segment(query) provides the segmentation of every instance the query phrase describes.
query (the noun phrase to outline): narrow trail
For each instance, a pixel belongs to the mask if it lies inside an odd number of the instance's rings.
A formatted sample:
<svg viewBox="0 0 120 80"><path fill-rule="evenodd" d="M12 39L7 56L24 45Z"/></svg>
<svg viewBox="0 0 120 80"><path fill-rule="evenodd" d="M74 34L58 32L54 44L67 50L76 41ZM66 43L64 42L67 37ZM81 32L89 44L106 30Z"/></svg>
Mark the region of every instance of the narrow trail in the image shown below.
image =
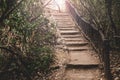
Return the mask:
<svg viewBox="0 0 120 80"><path fill-rule="evenodd" d="M66 9L64 9L64 11L59 12L59 10L51 8L50 7L51 5L46 8L46 15L52 16L52 17L56 23L56 31L57 29L56 35L57 33L60 41L58 41L59 45L56 45L62 48L64 50L68 52L68 56L67 56L69 60L67 62L65 65L66 65L64 73L65 80L103 80L101 76L101 71L99 67L100 61L100 60L97 53L94 51L90 43L84 36L82 33L82 32L75 23L74 21Z"/></svg>

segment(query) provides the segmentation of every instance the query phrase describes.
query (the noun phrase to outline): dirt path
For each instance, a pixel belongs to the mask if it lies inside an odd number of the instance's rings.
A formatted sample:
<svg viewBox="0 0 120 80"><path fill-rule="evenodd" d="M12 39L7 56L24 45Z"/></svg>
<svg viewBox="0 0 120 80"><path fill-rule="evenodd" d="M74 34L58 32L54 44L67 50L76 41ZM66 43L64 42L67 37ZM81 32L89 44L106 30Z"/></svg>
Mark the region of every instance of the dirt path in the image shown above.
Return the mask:
<svg viewBox="0 0 120 80"><path fill-rule="evenodd" d="M64 59L61 60L65 60L61 63L62 67L62 73L61 79L59 78L58 80L103 80L102 78L102 74L100 68L99 69L100 60L97 54L93 49L90 43L91 42L88 42L82 33L80 29L78 29L78 28L70 15L67 11L68 10L65 10L61 12L58 12L60 11L56 9L58 8L52 8L51 5L46 8L46 15L47 15L51 16L54 21L55 21L56 25L56 32L58 39L58 45L55 46L60 48L65 52L61 52L61 54L58 49L58 51L59 55L58 58L62 58L59 56L63 55L64 55ZM58 79L54 79L56 80Z"/></svg>

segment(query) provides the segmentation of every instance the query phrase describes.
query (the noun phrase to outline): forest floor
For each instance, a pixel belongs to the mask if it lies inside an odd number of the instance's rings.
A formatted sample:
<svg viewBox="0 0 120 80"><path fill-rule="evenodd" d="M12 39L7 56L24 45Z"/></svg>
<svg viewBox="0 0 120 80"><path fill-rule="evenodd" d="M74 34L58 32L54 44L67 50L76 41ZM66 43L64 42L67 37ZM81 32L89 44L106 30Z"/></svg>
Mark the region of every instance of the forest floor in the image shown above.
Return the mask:
<svg viewBox="0 0 120 80"><path fill-rule="evenodd" d="M111 61L111 65L112 73L114 80L120 80L120 51L113 51L115 52L111 52L111 57L110 55Z"/></svg>

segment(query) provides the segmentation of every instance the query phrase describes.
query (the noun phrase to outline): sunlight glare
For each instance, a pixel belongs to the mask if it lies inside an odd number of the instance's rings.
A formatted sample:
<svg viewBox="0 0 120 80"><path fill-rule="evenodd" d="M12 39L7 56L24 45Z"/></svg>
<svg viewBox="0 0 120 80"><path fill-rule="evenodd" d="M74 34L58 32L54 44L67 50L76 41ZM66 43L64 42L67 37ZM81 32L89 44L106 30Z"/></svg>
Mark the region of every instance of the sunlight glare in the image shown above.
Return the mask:
<svg viewBox="0 0 120 80"><path fill-rule="evenodd" d="M58 5L59 5L60 9L63 9L61 10L65 9L65 0L55 0Z"/></svg>
<svg viewBox="0 0 120 80"><path fill-rule="evenodd" d="M62 5L66 4L65 3L65 0L55 0L59 6Z"/></svg>

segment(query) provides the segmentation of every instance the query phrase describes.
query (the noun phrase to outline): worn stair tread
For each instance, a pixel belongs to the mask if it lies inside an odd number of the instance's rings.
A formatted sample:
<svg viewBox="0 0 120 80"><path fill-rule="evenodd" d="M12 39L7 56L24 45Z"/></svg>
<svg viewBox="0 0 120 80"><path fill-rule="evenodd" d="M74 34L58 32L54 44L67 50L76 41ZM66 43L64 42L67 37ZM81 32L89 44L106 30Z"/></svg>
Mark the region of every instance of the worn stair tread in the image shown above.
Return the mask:
<svg viewBox="0 0 120 80"><path fill-rule="evenodd" d="M70 27L72 28L66 27L68 28L58 28L59 30L66 31L75 30L75 28Z"/></svg>
<svg viewBox="0 0 120 80"><path fill-rule="evenodd" d="M76 77L72 79L70 78L65 80L96 80L97 79L92 78L78 78ZM97 80L100 80L98 78Z"/></svg>
<svg viewBox="0 0 120 80"><path fill-rule="evenodd" d="M68 65L99 65L100 61L99 62L99 58L94 55L91 55L93 54L88 51L82 51L80 52L73 52L69 53L70 55L70 63L69 61Z"/></svg>
<svg viewBox="0 0 120 80"><path fill-rule="evenodd" d="M72 29L76 30L75 26L70 27L66 27L62 26L63 27L56 27L59 29Z"/></svg>
<svg viewBox="0 0 120 80"><path fill-rule="evenodd" d="M65 17L66 16L59 16L61 17L55 16L53 16L55 20L56 19L73 19L69 16Z"/></svg>
<svg viewBox="0 0 120 80"><path fill-rule="evenodd" d="M72 29L76 30L75 26L70 26L68 27L63 26L59 27L56 28L60 29Z"/></svg>
<svg viewBox="0 0 120 80"><path fill-rule="evenodd" d="M79 46L81 47L74 47L76 46L70 47L72 46L67 46L67 49L70 51L85 51L90 50L90 48L86 46L81 46L83 47Z"/></svg>
<svg viewBox="0 0 120 80"><path fill-rule="evenodd" d="M76 43L80 44L84 43L82 44L86 43L87 44L88 43L87 40L82 39L78 38L80 39L75 38L77 39L72 38L74 39L68 39L64 38L66 39L63 38L64 42L67 44L78 44Z"/></svg>
<svg viewBox="0 0 120 80"><path fill-rule="evenodd" d="M59 21L74 21L70 18L54 18L54 20Z"/></svg>
<svg viewBox="0 0 120 80"><path fill-rule="evenodd" d="M88 77L84 77L78 76L72 75L74 76L68 76L70 77L65 80L97 80L99 79Z"/></svg>
<svg viewBox="0 0 120 80"><path fill-rule="evenodd" d="M64 31L60 31L60 33L79 33L79 31L77 30L68 30Z"/></svg>
<svg viewBox="0 0 120 80"><path fill-rule="evenodd" d="M79 34L79 31L73 30L69 30L71 31L67 30L65 31L60 31L60 34Z"/></svg>
<svg viewBox="0 0 120 80"><path fill-rule="evenodd" d="M69 13L65 12L61 13L56 13L58 14L54 13L50 13L54 16L70 16Z"/></svg>
<svg viewBox="0 0 120 80"><path fill-rule="evenodd" d="M57 21L58 24L62 24L60 23L67 24L74 24L74 21L70 21L60 20L62 21Z"/></svg>
<svg viewBox="0 0 120 80"><path fill-rule="evenodd" d="M83 38L64 38L62 39L67 42L71 42L74 41L72 42L79 41L87 41Z"/></svg>
<svg viewBox="0 0 120 80"><path fill-rule="evenodd" d="M56 22L69 22L67 21L72 22L74 21L72 19L68 20L70 19L56 19Z"/></svg>
<svg viewBox="0 0 120 80"><path fill-rule="evenodd" d="M61 26L68 27L74 26L75 27L77 25L73 24L57 24L57 26Z"/></svg>
<svg viewBox="0 0 120 80"><path fill-rule="evenodd" d="M68 41L70 42L66 42L64 43L68 46L83 46L88 45L88 42L83 41L85 42L81 41L76 41L72 42L74 41Z"/></svg>
<svg viewBox="0 0 120 80"><path fill-rule="evenodd" d="M71 22L68 23L67 21L66 23L62 22L58 22L57 25L64 25L62 24L67 25L73 25L75 23Z"/></svg>
<svg viewBox="0 0 120 80"><path fill-rule="evenodd" d="M62 13L56 13L58 14L54 13L50 13L54 16L68 16L70 14L66 12Z"/></svg>
<svg viewBox="0 0 120 80"><path fill-rule="evenodd" d="M50 13L53 15L69 15L69 13L65 12L61 12L63 13L56 13L58 14L54 13Z"/></svg>
<svg viewBox="0 0 120 80"><path fill-rule="evenodd" d="M63 20L72 21L72 19L70 18L56 18L54 17L52 18L57 21L60 20L58 21Z"/></svg>
<svg viewBox="0 0 120 80"><path fill-rule="evenodd" d="M61 18L65 19L63 18L67 19L71 19L72 18L68 15L62 15L64 16L60 15L53 15L53 17L58 19L58 18L62 19Z"/></svg>
<svg viewBox="0 0 120 80"><path fill-rule="evenodd" d="M99 80L99 78L100 70L96 68L92 69L68 69L67 68L66 73L65 76L66 74L66 79L69 80Z"/></svg>
<svg viewBox="0 0 120 80"><path fill-rule="evenodd" d="M65 25L57 25L57 28L74 28L76 26L74 25L69 25L71 26Z"/></svg>
<svg viewBox="0 0 120 80"><path fill-rule="evenodd" d="M63 17L68 18L69 16L69 18L71 17L67 14L62 14L60 15L56 14L55 16L55 14L52 16L57 17Z"/></svg>
<svg viewBox="0 0 120 80"><path fill-rule="evenodd" d="M61 37L66 38L81 38L83 36L79 34L80 35L61 35Z"/></svg>
<svg viewBox="0 0 120 80"><path fill-rule="evenodd" d="M81 47L77 47L71 46L73 47L69 46L62 45L58 46L56 46L62 49L65 49L70 51L68 52L75 51L88 51L93 49L89 49L91 48L85 46Z"/></svg>

